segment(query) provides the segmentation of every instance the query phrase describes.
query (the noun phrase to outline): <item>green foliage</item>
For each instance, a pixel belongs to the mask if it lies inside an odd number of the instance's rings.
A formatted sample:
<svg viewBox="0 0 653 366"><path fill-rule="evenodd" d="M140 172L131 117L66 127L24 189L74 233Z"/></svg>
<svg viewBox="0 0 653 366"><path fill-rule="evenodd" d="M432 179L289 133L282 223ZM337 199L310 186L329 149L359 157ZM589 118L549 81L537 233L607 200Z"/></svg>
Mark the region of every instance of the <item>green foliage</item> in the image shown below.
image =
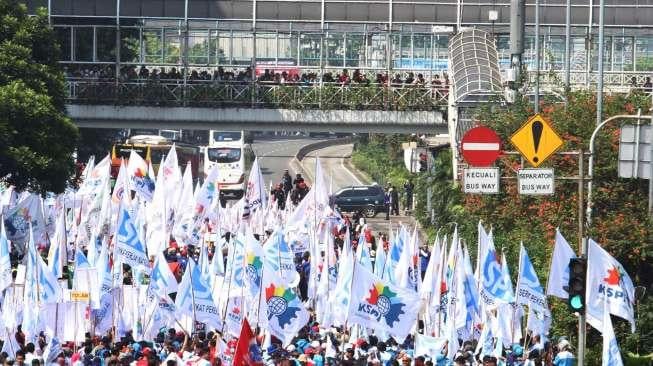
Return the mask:
<svg viewBox="0 0 653 366"><path fill-rule="evenodd" d="M402 155L401 142L406 139L400 135L372 135L367 139L362 139L355 144L352 156L352 162L355 166L368 174L374 181L380 185L392 184L396 187L402 187L404 182L410 177L410 173L404 168Z"/></svg>
<svg viewBox="0 0 653 366"><path fill-rule="evenodd" d="M416 181L416 217L431 234L440 229L449 234L456 222L461 238L469 247L470 254L476 255L477 223L481 220L486 228L492 227L495 244L506 256L513 279L517 278L519 244L523 241L544 287L546 283L556 227L560 229L574 249L578 247L578 184L572 180L556 179L556 194L546 197L519 196L515 179L502 180L501 193L494 195L466 195L452 182L450 152L442 153L435 159L433 172L420 176ZM592 224L586 234L596 240L623 264L635 283L650 290L653 284L652 269L653 223L647 213L648 181L617 178L619 126L617 122L602 129L596 141ZM596 125L596 95L590 91L578 91L567 94L568 105L551 100L544 100L539 109L566 141L562 151L588 150L591 135ZM635 354L651 354L653 350L653 300L649 296L638 303L636 312L637 332L631 333L627 322L614 318L614 326L626 364L642 364ZM504 150L513 150L509 143L509 136L534 113L532 105L525 99L519 99L507 109L488 103L476 112L478 123L495 129L505 143ZM400 159L389 151L396 151L404 141L386 138L382 144L371 140L366 144L358 144L353 155L354 164L374 177L386 176ZM635 114L639 108L646 114L650 106L650 96L635 92L627 95L610 95L605 97L603 114L604 118L620 114ZM568 336L573 345L577 342L577 318L570 314L565 301L549 298L553 319L551 336ZM555 168L556 178L578 176L578 155L555 155L544 165ZM599 364L601 356L601 334L589 328L588 341L587 364ZM517 155L504 155L496 162L503 175L514 178L522 163ZM432 206L435 214L431 223L426 208L426 187L431 187L433 194ZM626 356L628 350L634 354Z"/></svg>
<svg viewBox="0 0 653 366"><path fill-rule="evenodd" d="M65 94L63 73L57 63L59 52L52 29L48 26L46 14L41 10L36 17L28 17L26 7L17 0L0 0L0 106L0 180L16 186L19 190L27 188L41 192L50 191L59 192L63 191L74 170L72 155L77 137L77 129L65 115Z"/></svg>

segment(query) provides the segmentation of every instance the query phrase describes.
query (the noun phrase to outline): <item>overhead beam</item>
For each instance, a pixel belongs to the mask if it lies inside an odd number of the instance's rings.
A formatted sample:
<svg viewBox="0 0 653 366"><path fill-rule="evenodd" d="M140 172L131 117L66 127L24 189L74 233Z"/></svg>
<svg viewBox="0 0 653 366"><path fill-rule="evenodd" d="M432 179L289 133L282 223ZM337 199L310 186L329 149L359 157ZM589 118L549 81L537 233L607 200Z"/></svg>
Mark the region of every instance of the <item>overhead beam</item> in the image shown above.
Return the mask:
<svg viewBox="0 0 653 366"><path fill-rule="evenodd" d="M96 128L146 128L169 129L212 129L262 131L350 132L407 133L447 133L447 125L440 111L369 111L347 110L299 110L277 109L227 108L162 107L88 105L75 105L71 104L67 106L69 115L79 127Z"/></svg>

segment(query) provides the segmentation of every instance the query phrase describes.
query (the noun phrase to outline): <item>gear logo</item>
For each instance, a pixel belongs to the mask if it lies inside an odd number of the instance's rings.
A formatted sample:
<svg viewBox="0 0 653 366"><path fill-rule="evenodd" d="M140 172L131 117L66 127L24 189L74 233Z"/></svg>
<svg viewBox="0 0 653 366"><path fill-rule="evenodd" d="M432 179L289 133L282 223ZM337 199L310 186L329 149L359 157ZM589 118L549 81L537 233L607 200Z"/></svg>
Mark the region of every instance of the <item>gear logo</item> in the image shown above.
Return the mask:
<svg viewBox="0 0 653 366"><path fill-rule="evenodd" d="M285 288L282 286L275 286L274 284L270 284L270 286L265 289L265 296L267 307L268 320L272 320L272 317L277 317L280 327L283 328L290 323L293 319L297 318L297 314L300 310L300 308L295 306L290 306L297 298L295 294L289 288Z"/></svg>
<svg viewBox="0 0 653 366"><path fill-rule="evenodd" d="M377 313L377 320L380 321L382 317L388 326L393 327L394 323L399 321L399 316L405 313L403 309L405 305L397 299L397 294L391 291L389 287L385 286L382 282L376 282L369 291L370 296L365 300L370 304L376 307Z"/></svg>

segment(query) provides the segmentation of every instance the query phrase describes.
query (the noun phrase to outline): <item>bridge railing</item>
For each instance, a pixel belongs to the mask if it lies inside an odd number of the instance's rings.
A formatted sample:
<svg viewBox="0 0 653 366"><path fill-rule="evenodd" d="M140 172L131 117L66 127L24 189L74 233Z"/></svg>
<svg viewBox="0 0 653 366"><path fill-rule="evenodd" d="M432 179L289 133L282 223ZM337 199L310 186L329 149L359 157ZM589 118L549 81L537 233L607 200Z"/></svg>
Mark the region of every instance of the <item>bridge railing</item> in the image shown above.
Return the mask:
<svg viewBox="0 0 653 366"><path fill-rule="evenodd" d="M225 107L272 108L299 109L378 110L434 110L446 107L448 90L445 86L415 85L355 84L342 85L337 83L293 84L279 84L263 82L227 82L193 81L185 85L181 82L173 81L149 81L121 82L80 79L67 79L68 102L75 104L132 105L180 107L178 106L220 108Z"/></svg>
<svg viewBox="0 0 653 366"><path fill-rule="evenodd" d="M650 71L606 71L604 74L604 86L609 89L622 92L631 90L635 88L646 88L645 84L649 78L653 75ZM588 74L585 70L572 70L570 73L570 83L573 89L575 87L584 88L587 84L596 85L598 79L598 75L595 71ZM540 83L546 85L563 85L566 72L562 71L542 70L540 73ZM529 71L528 74L530 83L535 83L536 75L535 71Z"/></svg>

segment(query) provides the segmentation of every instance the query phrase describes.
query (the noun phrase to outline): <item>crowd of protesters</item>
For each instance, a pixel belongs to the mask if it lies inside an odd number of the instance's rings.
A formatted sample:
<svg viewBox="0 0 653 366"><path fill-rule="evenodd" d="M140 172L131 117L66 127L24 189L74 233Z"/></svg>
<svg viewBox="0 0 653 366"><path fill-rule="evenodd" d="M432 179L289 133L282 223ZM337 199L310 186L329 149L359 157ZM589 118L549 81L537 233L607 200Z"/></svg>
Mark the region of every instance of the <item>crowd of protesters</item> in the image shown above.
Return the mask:
<svg viewBox="0 0 653 366"><path fill-rule="evenodd" d="M358 69L353 70L343 69L339 72L325 70L321 77L318 71L293 69L283 70L263 69L257 76L250 67L228 70L222 67L212 69L190 69L186 82L241 82L245 83L255 81L259 83L312 85L321 83L326 83L342 85L391 85L396 87L405 86L420 86L425 87L430 85L444 93L449 87L449 79L446 73L433 73L430 77L427 73L404 72L394 72L391 76L388 71L376 72L368 72ZM183 82L184 78L183 69L175 67L164 68L129 65L122 67L119 78L124 82L166 81L173 82ZM64 70L67 78L104 81L115 81L116 76L114 66L108 65L67 65Z"/></svg>

